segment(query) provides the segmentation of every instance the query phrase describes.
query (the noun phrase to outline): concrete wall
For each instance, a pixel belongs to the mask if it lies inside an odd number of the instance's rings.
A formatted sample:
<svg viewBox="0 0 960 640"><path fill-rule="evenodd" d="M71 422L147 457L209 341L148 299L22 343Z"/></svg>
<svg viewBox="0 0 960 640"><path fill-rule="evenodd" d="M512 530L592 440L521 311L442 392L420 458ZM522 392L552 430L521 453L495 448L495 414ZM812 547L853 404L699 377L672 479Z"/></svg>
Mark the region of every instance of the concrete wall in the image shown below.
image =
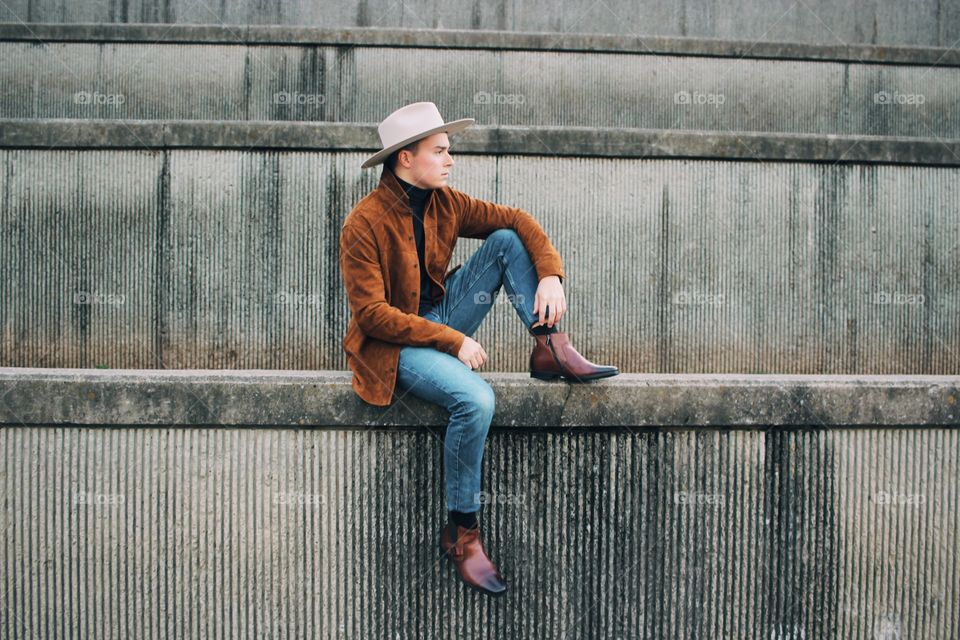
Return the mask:
<svg viewBox="0 0 960 640"><path fill-rule="evenodd" d="M377 123L397 107L419 99L431 100L448 118L474 117L478 124L571 127L597 127L844 134L960 138L960 67L809 60L782 60L617 53L600 54L569 51L505 51L489 49L413 48L301 45L157 44L146 37L144 42L49 42L42 46L26 41L0 41L0 118L68 118L319 121Z"/></svg>
<svg viewBox="0 0 960 640"><path fill-rule="evenodd" d="M437 533L443 522L442 433L422 428L379 430L19 426L0 429L0 511L3 611L0 633L5 638L119 637L438 638L442 637L715 638L759 639L955 638L960 610L959 442L957 429L671 430L643 429L493 430L487 444L483 476L485 541L512 588L505 600L491 601L465 588L437 552Z"/></svg>
<svg viewBox="0 0 960 640"><path fill-rule="evenodd" d="M453 185L478 197L525 208L538 218L565 259L569 313L565 322L579 349L596 362L610 362L629 372L957 373L960 348L958 169L941 167L660 159L562 158L470 155L459 157ZM4 204L0 221L0 299L3 335L0 363L19 366L345 369L340 345L348 315L335 248L343 216L376 183L379 173L357 168L367 153L180 150L7 150L0 151L0 191ZM490 371L525 371L531 346L506 296L499 296L476 338L488 349ZM467 259L481 241L460 240L451 266Z"/></svg>
<svg viewBox="0 0 960 640"><path fill-rule="evenodd" d="M937 2L703 4L564 3L561 7L512 3L150 3L8 0L0 10L1 119L0 146L0 363L50 369L0 369L0 638L225 637L415 638L488 637L839 639L955 638L960 624L960 444L958 440L960 155L956 37L960 4ZM584 386L533 381L525 372L531 343L502 295L477 336L492 356L484 372L497 392L497 410L484 461L484 539L512 587L507 599L493 602L465 589L435 548L443 513L443 411L407 396L383 410L365 405L351 391L340 345L348 314L335 247L342 218L379 176L357 168L376 140L369 123L417 98L435 100L447 116L473 115L482 124L456 141L455 186L482 198L523 207L540 219L565 259L570 314L564 324L582 353L627 372L714 372L707 375L623 375ZM724 97L723 105L678 105L680 90ZM277 104L278 90L322 98L300 109ZM460 27L471 31L341 30L357 26ZM877 103L883 92L924 96L923 104ZM742 376L724 372L855 373L851 376ZM124 97L121 104L78 103L77 92ZM520 105L477 102L477 92L524 98ZM451 264L465 261L480 241L462 240Z"/></svg>
<svg viewBox="0 0 960 640"><path fill-rule="evenodd" d="M730 3L690 0L673 4L644 0L565 1L561 3L530 3L517 0L432 2L428 0L394 3L387 0L363 0L345 3L319 3L306 0L288 0L265 3L246 0L227 0L216 3L170 0L153 3L105 0L70 2L66 0L8 0L0 9L0 21L36 23L189 23L237 25L264 24L350 27L461 28L467 29L548 32L561 34L577 32L705 37L758 41L788 41L826 43L865 43L951 47L960 31L960 6L940 0L920 0L908 4L892 0L852 3L742 0Z"/></svg>

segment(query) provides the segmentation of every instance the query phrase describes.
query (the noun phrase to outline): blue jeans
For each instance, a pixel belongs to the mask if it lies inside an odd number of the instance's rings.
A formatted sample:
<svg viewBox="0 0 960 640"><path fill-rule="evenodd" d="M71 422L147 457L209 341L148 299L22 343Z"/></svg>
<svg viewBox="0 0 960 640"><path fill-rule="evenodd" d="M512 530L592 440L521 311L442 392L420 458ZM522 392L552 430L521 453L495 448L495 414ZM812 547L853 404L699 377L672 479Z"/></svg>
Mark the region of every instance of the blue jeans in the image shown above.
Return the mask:
<svg viewBox="0 0 960 640"><path fill-rule="evenodd" d="M495 395L488 382L455 356L427 347L407 345L401 347L395 395L401 398L408 393L444 408L450 413L444 441L444 469L448 510L476 513L480 508L481 465L485 441L495 409ZM447 277L443 299L424 314L424 318L449 326L472 337L496 300L501 284L507 291L509 299L526 328L531 327L539 318L532 313L539 280L530 257L519 236L511 229L500 229L491 233L476 252L456 271Z"/></svg>

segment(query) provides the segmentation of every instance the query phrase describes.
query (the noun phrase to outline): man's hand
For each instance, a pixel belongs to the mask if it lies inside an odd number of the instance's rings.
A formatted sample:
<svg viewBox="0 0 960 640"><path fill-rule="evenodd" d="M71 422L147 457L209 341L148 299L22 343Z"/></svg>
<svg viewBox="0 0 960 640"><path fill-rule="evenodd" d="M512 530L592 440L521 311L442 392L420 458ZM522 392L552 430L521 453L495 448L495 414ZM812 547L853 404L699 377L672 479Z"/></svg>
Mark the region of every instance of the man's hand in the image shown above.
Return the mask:
<svg viewBox="0 0 960 640"><path fill-rule="evenodd" d="M465 336L464 340L458 353L458 358L473 370L483 365L487 358L487 354L480 344L469 336Z"/></svg>
<svg viewBox="0 0 960 640"><path fill-rule="evenodd" d="M545 324L551 327L565 314L567 307L563 287L558 276L554 275L545 277L539 281L534 303L533 313L540 319L534 324L533 328Z"/></svg>

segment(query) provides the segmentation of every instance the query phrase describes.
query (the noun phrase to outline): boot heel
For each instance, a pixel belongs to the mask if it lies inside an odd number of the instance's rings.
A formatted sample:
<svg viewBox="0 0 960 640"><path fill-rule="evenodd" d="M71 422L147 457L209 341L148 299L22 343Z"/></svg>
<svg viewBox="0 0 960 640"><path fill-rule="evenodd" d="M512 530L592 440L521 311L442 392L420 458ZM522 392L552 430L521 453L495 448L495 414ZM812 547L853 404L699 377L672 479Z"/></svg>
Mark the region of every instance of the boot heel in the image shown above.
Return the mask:
<svg viewBox="0 0 960 640"><path fill-rule="evenodd" d="M560 377L561 374L557 373L541 372L535 372L531 371L530 375L531 377L543 380L552 380Z"/></svg>

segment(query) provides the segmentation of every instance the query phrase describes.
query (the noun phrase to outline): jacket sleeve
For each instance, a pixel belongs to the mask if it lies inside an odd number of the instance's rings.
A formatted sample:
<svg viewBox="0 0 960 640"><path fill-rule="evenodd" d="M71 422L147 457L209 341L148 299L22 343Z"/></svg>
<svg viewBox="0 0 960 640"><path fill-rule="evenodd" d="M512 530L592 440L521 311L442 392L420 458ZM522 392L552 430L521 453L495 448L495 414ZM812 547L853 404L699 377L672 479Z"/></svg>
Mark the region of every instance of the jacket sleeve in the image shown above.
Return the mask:
<svg viewBox="0 0 960 640"><path fill-rule="evenodd" d="M523 209L501 205L475 198L457 190L450 189L451 195L460 213L460 237L485 239L493 231L504 228L511 228L518 234L531 257L539 279L552 275L558 276L562 282L565 277L561 256L549 239L543 228L531 214Z"/></svg>
<svg viewBox="0 0 960 640"><path fill-rule="evenodd" d="M408 345L431 347L443 352L457 356L466 335L444 324L434 322L412 313L407 313L387 302L385 292L379 252L372 230L364 227L362 222L344 224L340 237L340 266L351 311L361 330L366 335L384 341Z"/></svg>

